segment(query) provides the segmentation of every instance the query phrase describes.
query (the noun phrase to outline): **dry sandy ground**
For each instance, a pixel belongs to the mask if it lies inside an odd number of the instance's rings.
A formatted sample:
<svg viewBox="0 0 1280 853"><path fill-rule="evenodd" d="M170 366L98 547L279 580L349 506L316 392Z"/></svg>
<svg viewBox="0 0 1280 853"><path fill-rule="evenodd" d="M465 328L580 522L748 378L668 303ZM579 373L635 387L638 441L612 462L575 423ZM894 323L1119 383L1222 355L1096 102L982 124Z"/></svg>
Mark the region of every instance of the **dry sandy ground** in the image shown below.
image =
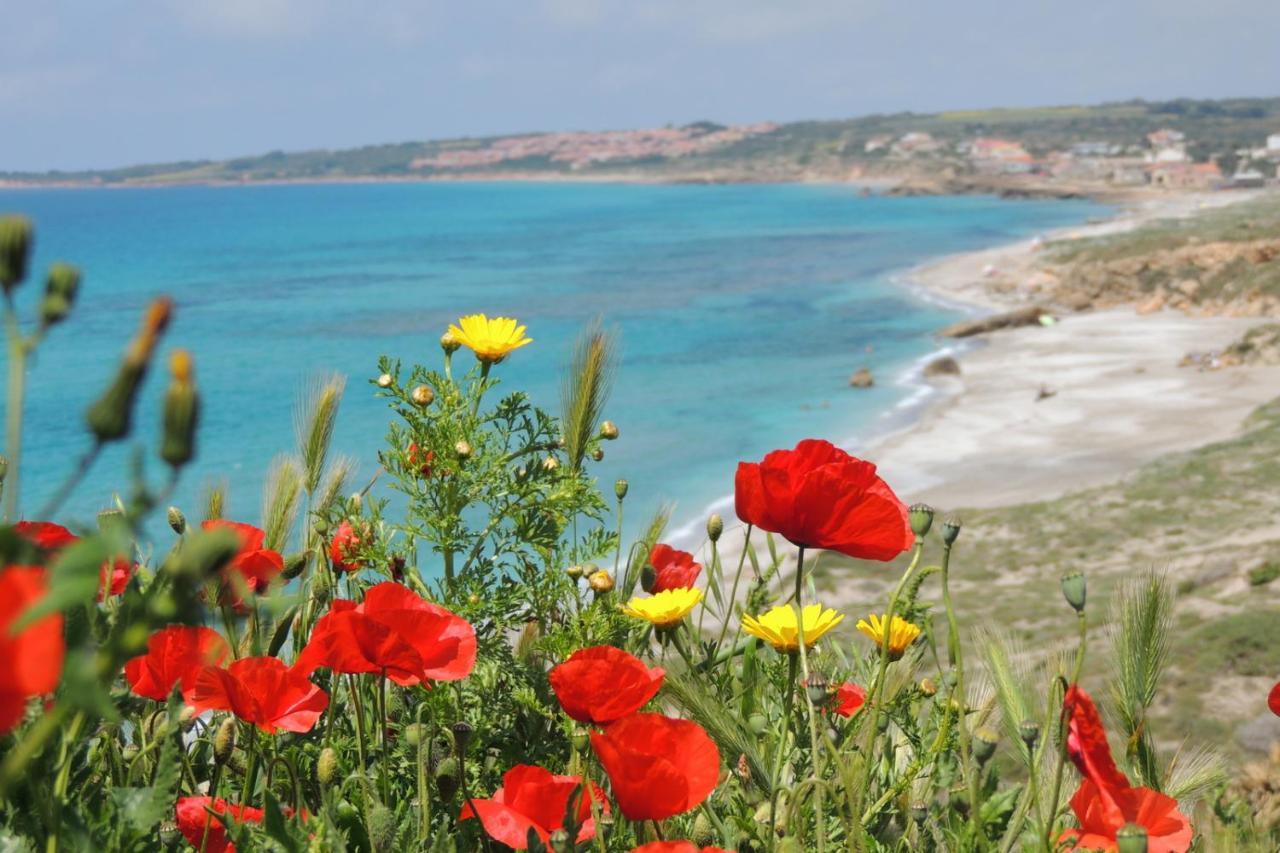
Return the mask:
<svg viewBox="0 0 1280 853"><path fill-rule="evenodd" d="M1253 408L1280 395L1280 368L1237 368L1207 373L1175 366L1187 351L1220 348L1238 337L1258 319L1194 318L1170 312L1140 316L1127 309L1068 316L1051 328L1030 327L998 334L989 345L962 356L962 375L953 394L926 414L921 422L866 451L903 497L946 507L991 507L1044 499L1110 481L1159 456L1231 437ZM1039 400L1042 387L1054 395Z"/></svg>
<svg viewBox="0 0 1280 853"><path fill-rule="evenodd" d="M1068 315L1051 327L1028 327L987 335L978 347L958 355L962 375L941 385L947 391L913 424L856 451L877 463L886 480L907 502L926 501L943 508L1004 506L1049 498L1118 479L1159 456L1230 438L1257 406L1280 395L1280 367L1242 367L1210 372L1176 366L1186 352L1221 348L1264 319L1192 317L1173 312L1139 315L1130 308ZM1009 297L989 293L992 268L1001 277L1028 284L1014 300L1034 299L1034 265L1042 240L1032 240L943 259L913 271L909 282L931 294L990 312L1009 309ZM1253 197L1249 192L1176 196L1145 200L1115 219L1047 234L1046 239L1093 236L1125 230L1154 219L1193 215L1196 211ZM732 568L740 552L740 538L727 532L721 542L721 558ZM738 528L737 519L726 517L726 529ZM1054 394L1037 400L1042 387Z"/></svg>
<svg viewBox="0 0 1280 853"><path fill-rule="evenodd" d="M951 506L991 507L1042 499L1113 480L1162 455L1231 437L1254 407L1280 395L1280 368L1237 368L1206 373L1176 365L1186 352L1221 348L1264 319L1190 317L1173 311L1141 316L1129 308L1065 316L1055 327L1028 327L989 335L983 345L960 356L962 375L945 386L949 392L918 423L864 450L904 498ZM935 294L997 310L1007 307L985 289L991 273L1028 281L1022 295L1034 299L1033 267L1039 241L1027 242L949 258L916 271L912 281ZM1251 196L1218 194L1152 200L1116 220L1057 232L1051 237L1092 236L1128 229L1150 219L1181 216ZM1042 387L1053 395L1038 400Z"/></svg>

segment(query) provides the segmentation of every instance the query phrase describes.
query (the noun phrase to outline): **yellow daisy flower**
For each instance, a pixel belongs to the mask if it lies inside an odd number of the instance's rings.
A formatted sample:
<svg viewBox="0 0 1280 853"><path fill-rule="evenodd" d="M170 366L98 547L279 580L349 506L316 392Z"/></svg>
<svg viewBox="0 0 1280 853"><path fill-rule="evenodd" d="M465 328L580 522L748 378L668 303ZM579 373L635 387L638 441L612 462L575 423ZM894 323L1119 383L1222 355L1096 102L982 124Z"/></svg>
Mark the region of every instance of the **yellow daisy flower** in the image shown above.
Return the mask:
<svg viewBox="0 0 1280 853"><path fill-rule="evenodd" d="M489 318L483 313L461 317L457 324L450 324L448 332L459 343L473 350L477 359L482 362L497 363L513 350L531 343L532 339L525 337L526 327L518 324L516 319L503 317Z"/></svg>
<svg viewBox="0 0 1280 853"><path fill-rule="evenodd" d="M623 608L623 612L630 616L647 621L659 628L669 628L675 626L703 600L703 592L696 588L676 588L661 592L646 598L632 598Z"/></svg>
<svg viewBox="0 0 1280 853"><path fill-rule="evenodd" d="M744 616L742 625L745 632L770 644L778 652L795 652L799 650L799 629L795 608L789 605L775 607L758 617ZM812 647L820 638L843 620L845 615L829 609L824 609L819 603L803 607L804 640L806 648Z"/></svg>
<svg viewBox="0 0 1280 853"><path fill-rule="evenodd" d="M897 660L902 657L903 653L921 633L920 627L897 616L893 616L891 625L886 633L886 620L882 616L872 614L865 620L860 620L855 627L879 646L887 646L890 660Z"/></svg>

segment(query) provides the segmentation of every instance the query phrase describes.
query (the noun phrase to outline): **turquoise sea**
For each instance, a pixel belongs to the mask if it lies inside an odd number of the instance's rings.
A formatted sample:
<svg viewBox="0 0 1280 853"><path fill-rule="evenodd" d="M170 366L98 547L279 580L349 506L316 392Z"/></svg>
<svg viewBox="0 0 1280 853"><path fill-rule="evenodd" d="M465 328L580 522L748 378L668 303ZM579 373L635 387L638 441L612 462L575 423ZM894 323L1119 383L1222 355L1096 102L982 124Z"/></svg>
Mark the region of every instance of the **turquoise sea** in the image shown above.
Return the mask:
<svg viewBox="0 0 1280 853"><path fill-rule="evenodd" d="M192 349L205 405L199 457L181 482L174 502L193 507L206 482L223 478L230 484L229 515L257 521L264 474L273 456L292 447L291 405L301 383L314 370L337 370L349 377L334 448L360 460L360 483L373 473L388 417L369 387L380 353L437 363L439 334L460 314L482 311L519 317L535 341L497 368L507 387L526 387L542 406L558 411L558 371L580 326L598 316L621 331L622 368L608 415L622 430L596 471L607 488L620 475L631 480L630 517L637 518L665 499L678 502L677 519L696 526L708 507L731 491L734 464L811 435L854 444L898 418L921 394L911 368L939 347L930 333L960 315L952 308L924 301L895 281L904 271L933 257L998 244L1096 216L1105 209L1087 202L1005 201L982 197L902 198L863 197L847 186L773 185L691 186L525 183L443 183L202 187L128 190L0 191L0 212L23 212L37 222L36 273L56 258L75 262L86 272L80 303L40 349L30 372L22 507L30 516L88 446L81 413L110 379L147 298L168 292L178 307L163 347ZM125 482L131 449L115 445L101 458L61 519L88 521ZM163 369L152 374L139 414L137 442L156 481L163 471L155 452ZM850 390L847 377L863 365L873 370L878 384L869 391ZM17 297L29 317L41 285L30 281Z"/></svg>

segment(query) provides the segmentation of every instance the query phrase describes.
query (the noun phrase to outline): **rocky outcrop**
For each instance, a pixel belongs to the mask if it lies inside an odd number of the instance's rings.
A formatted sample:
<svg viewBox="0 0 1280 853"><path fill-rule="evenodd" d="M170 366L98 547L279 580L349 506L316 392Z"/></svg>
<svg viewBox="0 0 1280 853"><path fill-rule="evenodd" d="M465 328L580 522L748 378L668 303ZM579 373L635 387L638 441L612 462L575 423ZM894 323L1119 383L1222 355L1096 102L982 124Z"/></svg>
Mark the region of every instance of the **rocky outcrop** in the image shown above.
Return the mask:
<svg viewBox="0 0 1280 853"><path fill-rule="evenodd" d="M963 338L1010 328L1039 324L1045 315L1051 316L1051 312L1042 306L1034 305L1008 312L956 323L941 330L937 334L942 337Z"/></svg>
<svg viewBox="0 0 1280 853"><path fill-rule="evenodd" d="M874 386L874 378L871 372L868 368L860 368L849 378L849 385L854 388L862 389L869 388Z"/></svg>
<svg viewBox="0 0 1280 853"><path fill-rule="evenodd" d="M1236 316L1270 316L1280 314L1280 237L1249 241L1221 241L1202 243L1191 241L1177 248L1161 248L1148 253L1110 260L1088 259L1050 266L1052 280L1046 289L1049 299L1074 311L1133 304L1140 313L1150 313L1168 308L1211 315Z"/></svg>
<svg viewBox="0 0 1280 853"><path fill-rule="evenodd" d="M959 362L951 356L941 356L930 361L923 370L923 377L928 378L952 377L961 375L961 367Z"/></svg>

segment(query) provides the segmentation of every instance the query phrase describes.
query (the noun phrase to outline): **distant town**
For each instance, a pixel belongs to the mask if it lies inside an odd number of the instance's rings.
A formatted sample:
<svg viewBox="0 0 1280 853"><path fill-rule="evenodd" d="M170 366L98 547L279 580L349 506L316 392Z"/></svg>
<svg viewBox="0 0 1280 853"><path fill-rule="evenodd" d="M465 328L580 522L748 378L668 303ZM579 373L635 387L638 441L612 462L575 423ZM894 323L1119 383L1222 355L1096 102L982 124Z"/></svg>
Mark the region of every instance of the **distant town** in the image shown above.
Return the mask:
<svg viewBox="0 0 1280 853"><path fill-rule="evenodd" d="M347 150L280 151L233 159L152 164L82 172L0 173L0 183L10 186L66 185L135 186L193 183L384 180L603 180L673 182L748 182L829 181L862 183L868 190L901 194L987 192L1006 195L1115 196L1133 192L1257 188L1276 183L1280 160L1280 97L1220 100L1132 101L1098 105L874 115L842 120L727 125L706 121L657 128L533 133L373 145Z"/></svg>

